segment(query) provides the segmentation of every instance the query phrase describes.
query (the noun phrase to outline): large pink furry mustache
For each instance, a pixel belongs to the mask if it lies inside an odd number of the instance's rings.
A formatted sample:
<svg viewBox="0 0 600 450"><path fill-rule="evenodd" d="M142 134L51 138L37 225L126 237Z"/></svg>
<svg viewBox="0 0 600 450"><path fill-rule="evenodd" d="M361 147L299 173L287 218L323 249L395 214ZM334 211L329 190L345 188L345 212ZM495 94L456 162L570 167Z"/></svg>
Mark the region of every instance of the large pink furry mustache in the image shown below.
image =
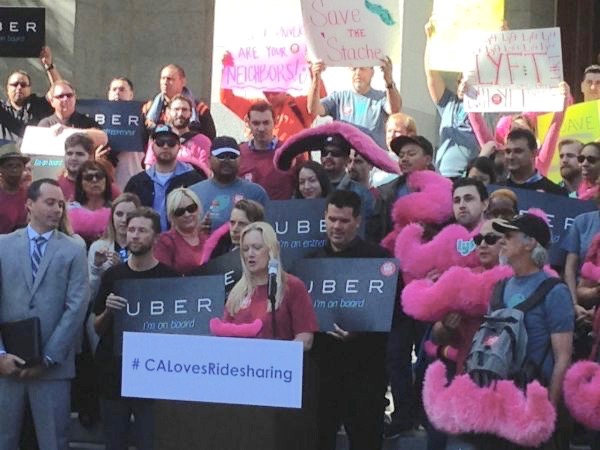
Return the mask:
<svg viewBox="0 0 600 450"><path fill-rule="evenodd" d="M439 360L430 365L426 373L423 392L423 401L428 418L437 429L452 434L477 433L488 433L499 436L519 445L535 447L549 439L555 429L556 410L548 398L548 390L536 381L528 384L525 393L509 380L502 380L489 387L482 388L473 382L467 374L457 376L448 384L445 365Z"/></svg>
<svg viewBox="0 0 600 450"><path fill-rule="evenodd" d="M563 383L564 397L567 408L576 420L587 427L596 430L600 430L600 364L592 361L581 361L576 363L568 369Z"/></svg>

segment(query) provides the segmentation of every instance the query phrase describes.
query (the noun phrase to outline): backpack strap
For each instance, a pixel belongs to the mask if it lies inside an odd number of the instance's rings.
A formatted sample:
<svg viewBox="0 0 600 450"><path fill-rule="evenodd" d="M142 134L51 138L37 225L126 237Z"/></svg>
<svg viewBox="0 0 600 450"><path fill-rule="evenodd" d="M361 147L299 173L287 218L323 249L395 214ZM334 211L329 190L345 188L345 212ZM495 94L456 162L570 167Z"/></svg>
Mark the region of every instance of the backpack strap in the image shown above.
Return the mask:
<svg viewBox="0 0 600 450"><path fill-rule="evenodd" d="M494 286L490 302L490 310L493 311L504 308L503 298L506 285L508 279L504 279L497 282Z"/></svg>
<svg viewBox="0 0 600 450"><path fill-rule="evenodd" d="M517 309L525 313L526 313L535 307L543 301L548 293L557 285L561 283L561 280L557 278L552 277L544 280L528 298L514 308Z"/></svg>

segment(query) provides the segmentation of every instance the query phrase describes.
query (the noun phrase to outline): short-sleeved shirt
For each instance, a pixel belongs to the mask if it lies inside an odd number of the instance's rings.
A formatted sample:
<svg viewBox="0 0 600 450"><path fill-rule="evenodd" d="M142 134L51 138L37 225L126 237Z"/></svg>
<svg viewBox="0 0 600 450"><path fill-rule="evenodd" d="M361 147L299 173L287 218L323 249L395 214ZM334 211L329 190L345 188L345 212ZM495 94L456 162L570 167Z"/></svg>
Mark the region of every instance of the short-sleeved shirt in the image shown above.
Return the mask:
<svg viewBox="0 0 600 450"><path fill-rule="evenodd" d="M32 94L28 98L22 108L18 110L13 107L8 100L0 105L0 107L14 118L16 121L11 121L14 125L18 125L16 129L8 124L0 121L0 140L14 141L18 142L21 140L23 127L27 125L37 125L40 120L52 114L53 110L46 98L37 96L36 94Z"/></svg>
<svg viewBox="0 0 600 450"><path fill-rule="evenodd" d="M446 177L453 177L462 176L469 162L476 158L479 152L479 146L466 112L464 109L463 102L453 93L446 88L436 107L440 116L439 139L440 143L435 155L435 166L442 175Z"/></svg>
<svg viewBox="0 0 600 450"><path fill-rule="evenodd" d="M574 220L572 225L569 229L566 236L560 245L562 249L569 253L576 253L579 257L579 268L583 264L587 252L594 237L600 230L600 211L591 211L577 216Z"/></svg>
<svg viewBox="0 0 600 450"><path fill-rule="evenodd" d="M300 333L313 333L319 330L311 299L303 282L295 276L287 274L285 292L280 306L276 311L276 327L277 334L274 338L285 340L292 340ZM224 321L239 324L251 323L257 319L261 319L264 324L257 338L274 339L271 317L271 313L267 311L268 301L267 284L256 287L250 298L250 302L245 309L240 309L233 317L226 308L224 315Z"/></svg>
<svg viewBox="0 0 600 450"><path fill-rule="evenodd" d="M25 206L27 198L27 189L20 189L15 192L9 192L0 188L0 205L2 205L0 211L0 234L6 234L11 232L27 223L27 214Z"/></svg>
<svg viewBox="0 0 600 450"><path fill-rule="evenodd" d="M114 340L112 323L100 337L95 356L95 361L98 367L97 371L101 396L109 398L120 398L121 386L121 360L114 355ZM99 289L94 302L94 314L97 316L103 313L106 308L106 299L109 294L114 291L116 282L120 280L165 278L179 276L175 271L161 263L149 270L138 272L131 269L127 263L122 263L108 269L102 276Z"/></svg>
<svg viewBox="0 0 600 450"><path fill-rule="evenodd" d="M236 202L242 199L248 199L256 201L264 206L269 198L265 190L257 184L238 178L232 183L225 186L219 184L213 179L204 180L189 187L199 198L203 206L205 213L210 213L212 232L229 220L232 209Z"/></svg>
<svg viewBox="0 0 600 450"><path fill-rule="evenodd" d="M386 149L385 130L385 125L388 115L385 109L387 102L387 97L386 92L372 89L363 95L351 90L335 91L320 101L324 107L326 114L331 116L335 120L341 120L364 128L368 130L373 138L382 149Z"/></svg>
<svg viewBox="0 0 600 450"><path fill-rule="evenodd" d="M569 289L565 284L561 283L554 287L540 304L527 312L525 316L525 325L527 332L527 358L535 364L541 364L544 358L542 372L546 380L550 380L554 364L554 359L551 344L551 335L557 333L572 332L574 328L574 309ZM506 307L514 307L526 300L549 275L541 271L530 275L520 277L514 276L508 280L504 291L503 302Z"/></svg>

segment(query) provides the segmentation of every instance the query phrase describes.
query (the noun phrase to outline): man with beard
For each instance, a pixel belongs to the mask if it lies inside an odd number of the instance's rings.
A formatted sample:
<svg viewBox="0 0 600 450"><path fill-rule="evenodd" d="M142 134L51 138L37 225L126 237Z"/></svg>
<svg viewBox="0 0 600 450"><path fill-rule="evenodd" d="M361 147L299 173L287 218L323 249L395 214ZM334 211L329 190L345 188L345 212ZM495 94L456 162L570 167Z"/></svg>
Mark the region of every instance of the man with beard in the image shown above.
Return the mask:
<svg viewBox="0 0 600 450"><path fill-rule="evenodd" d="M153 448L153 402L149 400L127 398L121 397L121 359L114 354L113 321L114 314L127 306L129 300L114 294L117 284L120 280L165 278L177 276L176 272L159 262L153 255L154 246L160 233L160 216L148 207L140 207L127 215L127 246L130 255L127 262L112 266L103 275L94 306L94 327L100 338L96 351L96 362L98 366L100 398L105 441L109 449L127 448L129 427L132 427L136 448L147 449ZM129 418L133 413L135 419L132 425Z"/></svg>
<svg viewBox="0 0 600 450"><path fill-rule="evenodd" d="M487 190L481 181L473 179L467 178L465 179L460 179L453 185L453 211L456 222L466 228L467 230L472 231L485 221L484 213L487 209L489 196Z"/></svg>
<svg viewBox="0 0 600 450"><path fill-rule="evenodd" d="M583 147L582 143L576 140L570 139L565 139L560 142L558 146L559 150L560 169L560 173L562 180L558 185L564 188L570 193L576 193L579 186L582 180L581 169L577 159Z"/></svg>
<svg viewBox="0 0 600 450"><path fill-rule="evenodd" d="M219 136L213 142L211 148L210 167L213 172L213 177L191 186L190 189L195 192L207 212L205 220L206 226L210 222L211 230L214 231L229 220L231 212L236 202L244 198L256 201L264 206L269 197L266 192L261 186L238 177L240 162L240 149L234 138L227 136Z"/></svg>
<svg viewBox="0 0 600 450"><path fill-rule="evenodd" d="M370 185L370 175L373 165L366 160L359 153L352 149L350 154L349 161L346 168L347 173L350 179L360 184L372 192L372 194L377 195L378 191Z"/></svg>
<svg viewBox="0 0 600 450"><path fill-rule="evenodd" d="M42 97L32 94L31 79L30 75L21 69L9 74L6 85L7 101L0 104L0 140L18 141L22 138L25 126L30 125L37 125L40 120L52 114L53 110L49 103L49 98ZM46 72L51 83L61 80L61 76L53 63L52 54L49 47L43 47L40 56L40 60Z"/></svg>
<svg viewBox="0 0 600 450"><path fill-rule="evenodd" d="M153 207L160 215L161 230L168 230L168 222L166 208L166 198L173 189L180 187L187 187L206 178L206 174L198 172L189 164L177 160L177 155L180 147L178 134L168 125L159 125L154 130L152 136L152 149L156 159L156 163L143 172L131 177L125 188L125 192L131 192L137 194L143 206Z"/></svg>

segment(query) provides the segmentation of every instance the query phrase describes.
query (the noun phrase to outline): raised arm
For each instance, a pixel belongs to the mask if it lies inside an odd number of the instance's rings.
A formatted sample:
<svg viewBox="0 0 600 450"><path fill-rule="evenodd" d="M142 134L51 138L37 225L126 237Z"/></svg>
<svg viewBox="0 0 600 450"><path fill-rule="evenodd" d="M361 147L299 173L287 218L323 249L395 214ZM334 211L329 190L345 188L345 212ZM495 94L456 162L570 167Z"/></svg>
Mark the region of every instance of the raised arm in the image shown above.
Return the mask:
<svg viewBox="0 0 600 450"><path fill-rule="evenodd" d="M222 64L223 66L221 82L220 97L221 103L237 115L240 119L244 120L251 105L252 105L252 101L243 97L235 95L232 89L226 88L223 87L223 75L227 67L234 67L234 59L230 52L226 52L222 59Z"/></svg>
<svg viewBox="0 0 600 450"><path fill-rule="evenodd" d="M312 79L308 94L307 108L309 113L315 115L322 116L326 115L326 111L320 100L321 74L325 69L325 63L320 60L315 62L311 63L311 69Z"/></svg>
<svg viewBox="0 0 600 450"><path fill-rule="evenodd" d="M62 80L62 77L57 68L54 66L52 53L50 47L44 46L41 51L39 56L41 63L45 70L51 86L56 81Z"/></svg>
<svg viewBox="0 0 600 450"><path fill-rule="evenodd" d="M438 104L443 95L446 88L445 82L438 71L432 70L429 66L429 48L430 40L434 32L434 25L431 17L425 26L425 32L427 37L424 55L424 67L427 81L427 85L432 101L436 104Z"/></svg>
<svg viewBox="0 0 600 450"><path fill-rule="evenodd" d="M387 100L385 109L388 114L394 114L400 112L402 108L402 98L393 80L392 66L392 62L388 55L384 59L380 59L382 63L381 68L386 86L386 94Z"/></svg>
<svg viewBox="0 0 600 450"><path fill-rule="evenodd" d="M468 112L468 118L471 125L480 146L481 147L490 141L494 141L495 139L494 133L489 129L486 123L482 113L478 112Z"/></svg>

